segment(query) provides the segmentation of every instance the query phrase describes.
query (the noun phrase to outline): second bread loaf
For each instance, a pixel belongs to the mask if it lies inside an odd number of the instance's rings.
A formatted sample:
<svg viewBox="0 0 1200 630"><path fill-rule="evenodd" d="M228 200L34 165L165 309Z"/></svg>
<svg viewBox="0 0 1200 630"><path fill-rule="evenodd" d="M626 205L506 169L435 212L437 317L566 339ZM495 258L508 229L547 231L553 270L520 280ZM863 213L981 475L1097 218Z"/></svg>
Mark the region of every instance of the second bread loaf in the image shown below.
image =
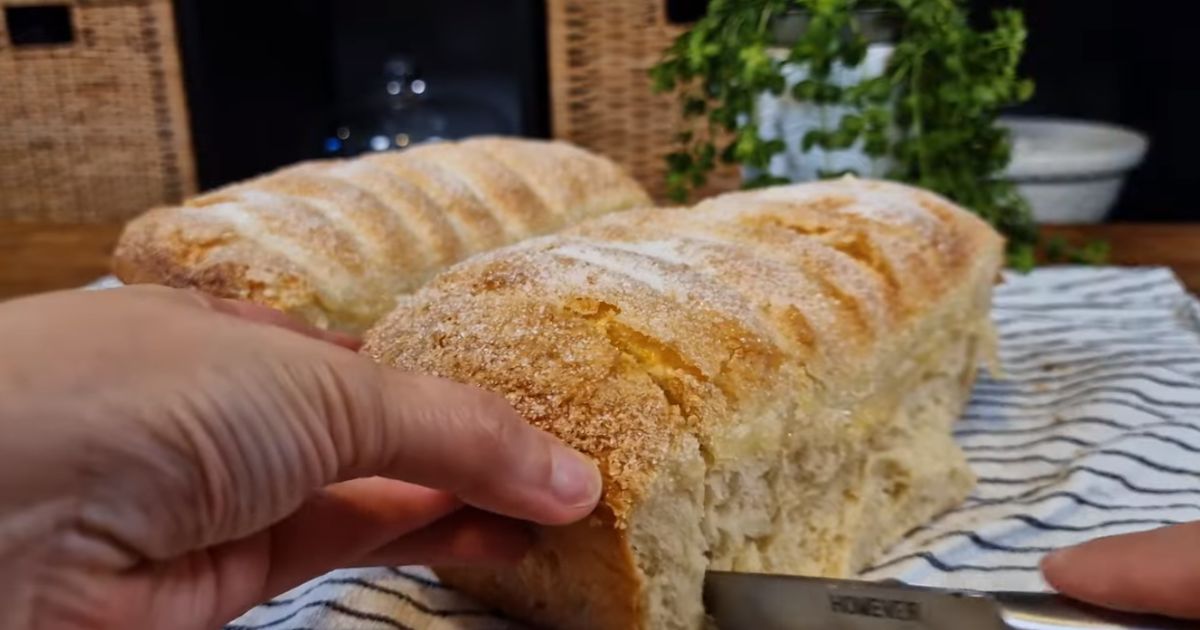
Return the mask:
<svg viewBox="0 0 1200 630"><path fill-rule="evenodd" d="M251 300L289 312L318 326L353 331L363 330L393 307L395 296L414 290L434 273L473 254L557 230L593 216L650 203L644 190L611 161L564 143L488 137L453 143L430 144L399 153L384 153L356 159L305 163L250 181L211 192L175 207L154 210L128 224L114 255L114 273L126 283L152 283L197 288L219 296Z"/></svg>

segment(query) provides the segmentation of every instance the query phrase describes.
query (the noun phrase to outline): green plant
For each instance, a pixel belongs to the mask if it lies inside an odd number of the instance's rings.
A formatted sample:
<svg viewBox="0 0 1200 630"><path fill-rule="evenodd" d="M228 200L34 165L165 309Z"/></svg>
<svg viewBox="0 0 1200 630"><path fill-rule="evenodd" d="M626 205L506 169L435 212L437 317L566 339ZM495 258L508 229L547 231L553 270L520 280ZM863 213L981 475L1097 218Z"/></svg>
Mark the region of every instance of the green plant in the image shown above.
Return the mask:
<svg viewBox="0 0 1200 630"><path fill-rule="evenodd" d="M1109 260L1110 253L1110 247L1108 243L1103 241L1091 241L1079 246L1074 245L1061 236L1055 236L1042 241L1042 256L1046 262L1055 263L1094 265L1102 264Z"/></svg>
<svg viewBox="0 0 1200 630"><path fill-rule="evenodd" d="M1009 135L995 123L1001 108L1027 100L1033 92L1032 82L1019 76L1017 69L1027 35L1020 11L996 10L991 30L977 30L970 25L963 0L712 0L707 15L674 42L652 73L658 91L679 90L688 129L680 130L680 149L669 156L668 189L679 200L704 183L718 159L764 171L772 157L786 148L782 140L763 140L755 123L755 104L764 91L779 95L787 89L796 100L831 106L848 106L852 112L798 139L805 151L815 147L833 150L859 146L870 157L887 158L892 166L886 177L933 190L980 214L1008 238L1010 265L1031 268L1038 236L1028 206L1012 184L999 176L1011 158ZM899 29L894 52L883 75L846 86L833 80L837 66L858 67L869 50L858 16L866 9L885 10ZM805 33L782 54L773 54L772 20L795 10L807 14ZM782 73L786 63L807 67L807 78L790 86ZM779 179L766 174L746 183L749 187L780 183ZM724 131L729 134L728 142L714 142Z"/></svg>

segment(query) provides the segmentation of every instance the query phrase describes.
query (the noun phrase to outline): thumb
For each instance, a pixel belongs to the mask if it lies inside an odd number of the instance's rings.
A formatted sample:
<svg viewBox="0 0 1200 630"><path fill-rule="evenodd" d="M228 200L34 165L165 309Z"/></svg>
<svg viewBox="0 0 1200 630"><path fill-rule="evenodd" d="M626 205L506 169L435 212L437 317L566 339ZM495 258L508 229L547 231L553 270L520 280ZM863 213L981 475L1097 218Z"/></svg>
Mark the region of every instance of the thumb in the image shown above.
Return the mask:
<svg viewBox="0 0 1200 630"><path fill-rule="evenodd" d="M405 373L371 363L364 358L347 354L339 359L359 362L355 371L334 370L336 383L327 383L318 390L325 401L342 401L341 410L324 405L333 438L354 442L338 451L356 453L342 465L339 477L384 476L452 493L471 506L518 519L550 525L573 523L592 513L601 495L601 478L596 463L523 420L503 397L477 388L431 377Z"/></svg>
<svg viewBox="0 0 1200 630"><path fill-rule="evenodd" d="M301 389L335 442L342 441L338 452L355 454L339 463L338 479L347 480L359 476L385 476L454 493L470 505L515 518L546 524L562 524L577 521L593 511L602 490L597 465L521 419L502 397L476 388L439 379L401 373L372 363L364 356L348 355L294 340L288 345L301 350L301 362L311 366L325 364L329 369L313 369L316 379ZM317 330L275 310L252 303L218 299L195 293L189 296L211 310L353 350L360 348L359 340L340 333Z"/></svg>
<svg viewBox="0 0 1200 630"><path fill-rule="evenodd" d="M1050 554L1043 560L1042 568L1048 582L1066 596L1110 609L1137 612L1155 613L1179 618L1200 619L1200 521L1134 534L1103 538Z"/></svg>

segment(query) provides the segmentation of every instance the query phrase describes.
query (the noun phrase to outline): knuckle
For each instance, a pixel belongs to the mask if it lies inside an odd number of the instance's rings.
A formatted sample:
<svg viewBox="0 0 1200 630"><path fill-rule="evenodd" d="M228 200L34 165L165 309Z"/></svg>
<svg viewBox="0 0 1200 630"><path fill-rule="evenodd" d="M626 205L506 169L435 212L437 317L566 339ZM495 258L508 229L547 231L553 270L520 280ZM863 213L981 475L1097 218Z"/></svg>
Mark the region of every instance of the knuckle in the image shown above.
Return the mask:
<svg viewBox="0 0 1200 630"><path fill-rule="evenodd" d="M510 405L502 396L489 392L480 390L474 406L474 415L481 430L482 438L487 444L496 449L508 449L518 444L522 439L526 430L524 423L517 415Z"/></svg>
<svg viewBox="0 0 1200 630"><path fill-rule="evenodd" d="M511 424L502 417L490 412L489 407L482 404L477 404L471 408L466 421L468 425L467 433L471 436L472 444L476 453L481 454L496 453L505 449L513 437Z"/></svg>
<svg viewBox="0 0 1200 630"><path fill-rule="evenodd" d="M530 460L538 457L536 441L532 440L528 426L516 413L503 397L482 391L467 409L471 409L466 420L469 424L464 434L468 436L466 466L473 470L467 475L474 490L485 490L517 470L526 468Z"/></svg>

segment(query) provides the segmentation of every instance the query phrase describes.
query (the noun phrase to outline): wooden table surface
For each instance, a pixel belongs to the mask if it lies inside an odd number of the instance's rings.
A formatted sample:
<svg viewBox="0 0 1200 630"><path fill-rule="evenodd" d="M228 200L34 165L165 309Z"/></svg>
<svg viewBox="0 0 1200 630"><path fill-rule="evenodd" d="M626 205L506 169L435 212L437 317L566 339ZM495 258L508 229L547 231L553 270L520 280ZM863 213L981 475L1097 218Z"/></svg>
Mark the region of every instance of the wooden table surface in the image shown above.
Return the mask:
<svg viewBox="0 0 1200 630"><path fill-rule="evenodd" d="M108 273L109 256L120 232L120 225L57 225L37 223L16 223L0 221L0 299L84 285ZM1113 224L1086 226L1050 226L1045 229L1048 234L1061 235L1077 243L1093 240L1105 240L1111 244L1112 264L1133 265L1158 265L1171 267L1193 292L1200 292L1200 223L1180 225L1166 224Z"/></svg>
<svg viewBox="0 0 1200 630"><path fill-rule="evenodd" d="M87 225L59 225L39 223L16 223L0 221L0 299L85 285L109 273L109 259L122 226L109 224Z"/></svg>

